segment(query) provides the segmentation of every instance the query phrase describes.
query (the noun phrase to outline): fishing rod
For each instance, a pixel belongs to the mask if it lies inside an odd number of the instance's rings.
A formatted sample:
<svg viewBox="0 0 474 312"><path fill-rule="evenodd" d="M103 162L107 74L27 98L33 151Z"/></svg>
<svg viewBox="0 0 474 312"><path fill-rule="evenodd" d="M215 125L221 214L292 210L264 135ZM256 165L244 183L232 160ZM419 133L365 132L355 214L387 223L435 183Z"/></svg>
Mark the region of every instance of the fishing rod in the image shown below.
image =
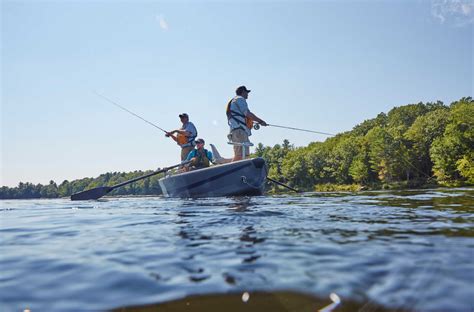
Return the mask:
<svg viewBox="0 0 474 312"><path fill-rule="evenodd" d="M168 134L168 131L167 131L153 123L149 121L129 110L121 105L102 95L95 91L94 92L95 94L100 97L112 104L127 112L140 119L151 125L156 128ZM288 129L313 133L321 134L331 136L335 136L335 134L328 133L311 130L304 129L284 126L271 124L267 124L267 126L269 126ZM256 130L260 129L260 125L256 122L253 127Z"/></svg>
<svg viewBox="0 0 474 312"><path fill-rule="evenodd" d="M151 122L134 113L126 108L108 98L102 95L95 91L94 92L95 94L100 97L112 104L131 114L140 119L151 125L156 128L168 134L168 131L165 130Z"/></svg>
<svg viewBox="0 0 474 312"><path fill-rule="evenodd" d="M282 128L287 129L301 131L320 134L331 136L335 136L335 134L328 133L311 130L304 129L292 127L277 125L271 124L267 124L267 126ZM260 129L260 124L256 123L257 124L254 124L253 128L256 130Z"/></svg>

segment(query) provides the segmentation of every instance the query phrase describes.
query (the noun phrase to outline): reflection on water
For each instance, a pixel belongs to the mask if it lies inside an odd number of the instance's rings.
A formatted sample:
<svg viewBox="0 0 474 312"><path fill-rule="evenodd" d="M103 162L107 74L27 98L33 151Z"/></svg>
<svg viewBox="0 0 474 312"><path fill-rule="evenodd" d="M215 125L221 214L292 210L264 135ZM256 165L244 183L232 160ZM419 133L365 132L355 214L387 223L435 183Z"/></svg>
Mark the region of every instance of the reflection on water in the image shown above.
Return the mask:
<svg viewBox="0 0 474 312"><path fill-rule="evenodd" d="M220 239L225 240L232 239L223 233L205 234L202 225L196 224L195 219L200 217L201 209L209 208L209 202L201 202L196 205L186 206L186 208L178 210L177 214L178 218L176 222L179 226L178 236L181 243L187 248L181 252L183 260L191 260L201 256L207 256L205 246L210 245L212 240ZM239 231L238 236L241 243L236 246L232 253L234 259L239 259L241 264L251 264L261 257L254 245L265 241L265 238L258 237L257 232L250 221L242 223L239 223L235 230ZM246 197L234 198L226 206L231 214L249 212L256 204L252 202L252 198ZM201 282L211 277L211 275L206 273L206 268L210 264L192 268L185 266L184 268L189 274L188 279L193 282ZM229 270L221 273L222 277L227 284L234 285L237 283L236 274ZM217 226L229 223L229 219L234 219L234 216L230 217L217 218L207 223L207 225ZM234 268L240 272L246 272L253 273L254 271L251 266L241 266ZM245 220L245 215L239 219Z"/></svg>
<svg viewBox="0 0 474 312"><path fill-rule="evenodd" d="M191 200L156 198L130 198L110 199L94 202L72 202L65 200L2 201L0 209L0 275L1 311L22 310L100 310L124 307L130 312L135 309L169 311L191 310L300 311L316 311L329 304L329 293L336 292L343 302L335 311L473 311L474 190L465 188L413 191L345 193L307 193L303 195L242 198L218 198ZM242 301L242 293L251 294L247 302Z"/></svg>

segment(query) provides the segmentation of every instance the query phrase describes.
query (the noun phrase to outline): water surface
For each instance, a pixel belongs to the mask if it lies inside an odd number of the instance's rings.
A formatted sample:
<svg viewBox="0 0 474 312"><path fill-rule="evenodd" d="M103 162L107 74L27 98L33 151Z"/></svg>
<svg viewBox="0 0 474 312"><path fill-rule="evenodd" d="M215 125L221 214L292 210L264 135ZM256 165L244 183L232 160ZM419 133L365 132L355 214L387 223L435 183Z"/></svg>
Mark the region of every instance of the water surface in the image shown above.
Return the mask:
<svg viewBox="0 0 474 312"><path fill-rule="evenodd" d="M359 310L373 311L386 309L416 311L474 311L474 190L462 188L415 191L344 193L308 193L296 196L267 196L247 198L171 199L158 197L116 198L87 202L72 202L67 199L0 201L0 311L17 311L29 308L33 311L82 310L99 310L160 304L174 302L211 302L209 297L229 303L244 292L250 293L249 303L260 294L276 297L288 293L296 301L314 300L311 311L329 302L328 297L333 291L343 300L340 309L357 306ZM280 310L296 310L282 304Z"/></svg>

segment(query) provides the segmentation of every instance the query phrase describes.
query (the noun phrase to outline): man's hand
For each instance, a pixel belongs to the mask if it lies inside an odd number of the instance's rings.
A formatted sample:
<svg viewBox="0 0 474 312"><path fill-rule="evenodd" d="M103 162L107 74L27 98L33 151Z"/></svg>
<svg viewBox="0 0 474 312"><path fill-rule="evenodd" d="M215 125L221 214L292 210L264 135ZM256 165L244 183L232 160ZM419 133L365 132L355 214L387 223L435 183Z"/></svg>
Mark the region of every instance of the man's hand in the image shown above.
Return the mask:
<svg viewBox="0 0 474 312"><path fill-rule="evenodd" d="M169 137L174 134L177 130L172 130L174 131L166 132L165 136L168 137Z"/></svg>
<svg viewBox="0 0 474 312"><path fill-rule="evenodd" d="M263 120L261 120L260 123L262 126L268 126L268 124Z"/></svg>

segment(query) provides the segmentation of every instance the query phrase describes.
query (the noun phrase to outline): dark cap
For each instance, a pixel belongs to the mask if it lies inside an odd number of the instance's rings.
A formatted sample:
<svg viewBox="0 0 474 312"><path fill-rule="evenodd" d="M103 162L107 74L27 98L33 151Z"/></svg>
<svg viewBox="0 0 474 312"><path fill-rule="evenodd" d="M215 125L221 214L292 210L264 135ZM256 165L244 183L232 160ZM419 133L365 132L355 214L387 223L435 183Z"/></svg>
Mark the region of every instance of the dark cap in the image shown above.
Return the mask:
<svg viewBox="0 0 474 312"><path fill-rule="evenodd" d="M236 94L239 95L241 95L244 91L249 92L251 92L251 90L249 90L244 86L239 86L236 90Z"/></svg>
<svg viewBox="0 0 474 312"><path fill-rule="evenodd" d="M179 114L179 117L182 118L184 117L189 118L188 114L187 113L186 113Z"/></svg>
<svg viewBox="0 0 474 312"><path fill-rule="evenodd" d="M195 140L196 143L200 143L204 144L205 143L204 139L200 138L196 139L198 140Z"/></svg>

